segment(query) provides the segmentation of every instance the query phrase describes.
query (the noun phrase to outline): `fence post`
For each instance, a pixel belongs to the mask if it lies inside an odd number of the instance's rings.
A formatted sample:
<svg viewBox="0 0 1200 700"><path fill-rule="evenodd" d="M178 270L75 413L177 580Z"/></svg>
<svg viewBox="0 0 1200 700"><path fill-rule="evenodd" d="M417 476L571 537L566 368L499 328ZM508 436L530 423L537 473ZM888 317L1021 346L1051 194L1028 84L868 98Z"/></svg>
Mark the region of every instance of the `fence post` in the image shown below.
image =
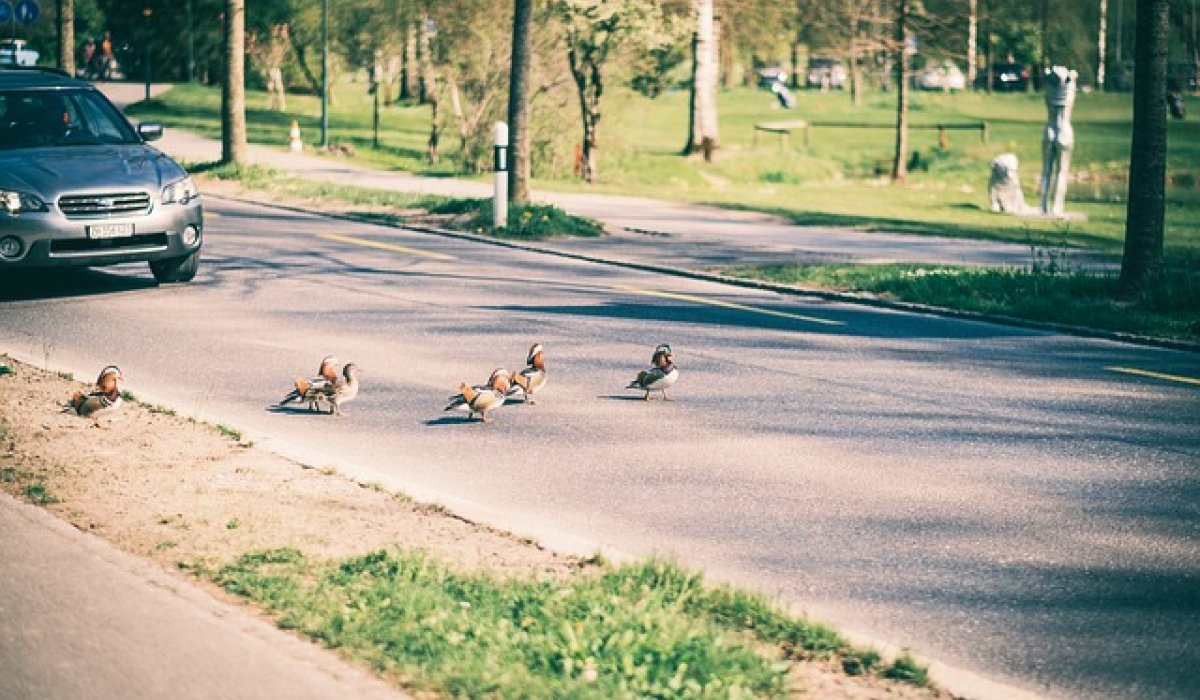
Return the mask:
<svg viewBox="0 0 1200 700"><path fill-rule="evenodd" d="M494 190L493 213L493 228L505 228L507 224L507 181L509 137L507 124L503 122L496 122L494 128Z"/></svg>

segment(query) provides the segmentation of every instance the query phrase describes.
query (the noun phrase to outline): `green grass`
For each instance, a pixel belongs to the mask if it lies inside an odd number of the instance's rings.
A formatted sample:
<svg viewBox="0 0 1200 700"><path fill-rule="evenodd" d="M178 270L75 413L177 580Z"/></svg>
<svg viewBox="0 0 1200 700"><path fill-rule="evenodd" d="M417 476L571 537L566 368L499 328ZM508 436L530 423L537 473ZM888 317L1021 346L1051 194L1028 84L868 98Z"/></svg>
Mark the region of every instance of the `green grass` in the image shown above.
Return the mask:
<svg viewBox="0 0 1200 700"><path fill-rule="evenodd" d="M1116 275L1054 269L1054 266L1004 269L900 264L865 266L843 265L795 265L731 268L723 271L729 275L828 290L869 292L904 301L978 312L1002 314L1029 320L1058 323L1169 338L1200 341L1200 275L1193 269L1170 268L1161 285L1128 302L1115 301Z"/></svg>
<svg viewBox="0 0 1200 700"><path fill-rule="evenodd" d="M22 493L29 502L38 505L43 506L60 502L60 499L52 494L43 483L39 482L25 485L22 489Z"/></svg>
<svg viewBox="0 0 1200 700"><path fill-rule="evenodd" d="M1123 239L1132 111L1129 94L1080 94L1072 120L1078 137L1071 168L1081 179L1070 187L1069 210L1087 213L1088 221L1067 223L994 215L987 210L987 176L989 159L1002 152L1017 153L1021 163L1026 198L1035 200L1045 109L1039 94L915 93L911 116L914 124L988 121L989 143L970 132L951 132L949 149L938 149L936 131L912 131L910 142L928 164L928 170L911 174L907 187L881 186L874 172L891 157L892 131L816 127L807 149L797 133L783 151L771 134L761 134L757 148L753 143L754 123L787 119L888 124L893 119L894 95L868 92L863 107L854 109L845 93L800 92L796 111L775 110L770 93L743 88L720 92L721 146L715 164L679 157L687 122L687 93L674 90L653 101L616 89L606 95L598 184L576 182L569 171L535 170L536 188L652 195L661 198L710 203L778 213L799 223L1014 241L1057 241L1115 254ZM444 160L430 167L423 157L429 117L427 107L390 105L382 112L383 147L370 147L371 103L363 83L339 83L330 123L332 141L354 143L357 163L442 177L454 173L455 139L445 139ZM1200 123L1192 120L1169 123L1169 180L1166 245L1168 257L1200 251ZM137 116L219 137L219 89L182 85L155 100L131 109ZM320 110L316 98L299 96L289 99L290 113L267 112L265 92L248 94L250 140L285 145L290 121L297 118L309 143L317 139Z"/></svg>
<svg viewBox="0 0 1200 700"><path fill-rule="evenodd" d="M786 658L824 657L835 654L877 662L878 655L853 651L842 638L827 628L780 614L761 598L727 588L706 586L699 576L667 563L652 562L575 575L566 580L502 580L482 573L460 574L421 554L383 551L338 562L313 562L294 549L252 553L208 575L228 591L262 604L281 626L297 630L389 674L408 678L410 687L456 697L686 698L787 697ZM913 673L909 682L927 682Z"/></svg>
<svg viewBox="0 0 1200 700"><path fill-rule="evenodd" d="M316 199L356 206L386 207L402 212L350 211L350 215L364 220L391 225L403 225L411 221L413 211L454 217L444 222L446 227L504 239L537 240L568 236L595 237L604 234L602 226L593 220L568 214L555 206L534 204L510 207L507 227L493 228L493 204L491 198L452 198L433 195L424 195L310 181L289 177L277 169L256 165L241 166L213 163L189 164L189 171L225 180L233 180L250 189L282 194L301 199Z"/></svg>

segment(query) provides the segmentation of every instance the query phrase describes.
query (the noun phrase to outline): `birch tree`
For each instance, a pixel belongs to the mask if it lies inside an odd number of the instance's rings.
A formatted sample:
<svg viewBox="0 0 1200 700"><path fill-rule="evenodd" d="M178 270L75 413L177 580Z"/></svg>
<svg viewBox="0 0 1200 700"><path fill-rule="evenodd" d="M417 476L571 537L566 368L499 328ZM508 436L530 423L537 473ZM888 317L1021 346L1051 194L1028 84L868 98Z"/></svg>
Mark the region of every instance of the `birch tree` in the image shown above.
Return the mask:
<svg viewBox="0 0 1200 700"><path fill-rule="evenodd" d="M717 98L719 38L715 30L714 0L695 0L693 7L694 28L692 42L692 78L690 88L689 130L687 142L683 150L684 155L691 155L702 151L706 160L711 160L712 154L719 147Z"/></svg>

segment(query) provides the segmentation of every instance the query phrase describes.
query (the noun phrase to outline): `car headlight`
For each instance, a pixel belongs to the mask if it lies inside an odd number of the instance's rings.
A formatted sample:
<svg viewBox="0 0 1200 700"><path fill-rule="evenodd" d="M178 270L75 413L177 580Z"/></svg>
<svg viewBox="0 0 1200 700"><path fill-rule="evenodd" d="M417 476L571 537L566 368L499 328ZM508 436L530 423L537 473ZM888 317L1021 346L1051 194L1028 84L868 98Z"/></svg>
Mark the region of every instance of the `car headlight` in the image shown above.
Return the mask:
<svg viewBox="0 0 1200 700"><path fill-rule="evenodd" d="M48 210L46 205L38 196L23 192L7 190L0 190L0 211L4 211L14 216L27 211L41 212Z"/></svg>
<svg viewBox="0 0 1200 700"><path fill-rule="evenodd" d="M168 204L177 203L182 204L186 204L199 196L199 191L191 178L188 177L168 185L162 190L162 204Z"/></svg>

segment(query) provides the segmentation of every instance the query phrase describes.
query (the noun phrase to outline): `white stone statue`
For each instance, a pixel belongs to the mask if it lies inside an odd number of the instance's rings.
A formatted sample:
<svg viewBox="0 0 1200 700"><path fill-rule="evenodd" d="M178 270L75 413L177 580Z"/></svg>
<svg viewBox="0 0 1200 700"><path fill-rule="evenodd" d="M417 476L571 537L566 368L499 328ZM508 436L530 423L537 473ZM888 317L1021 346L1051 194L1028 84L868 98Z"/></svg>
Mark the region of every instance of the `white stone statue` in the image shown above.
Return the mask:
<svg viewBox="0 0 1200 700"><path fill-rule="evenodd" d="M989 197L991 211L1019 215L1030 215L1036 213L1035 208L1028 205L1021 190L1018 172L1018 160L1016 154L1005 153L997 156L990 162Z"/></svg>
<svg viewBox="0 0 1200 700"><path fill-rule="evenodd" d="M1046 71L1044 85L1048 119L1043 135L1043 165L1040 183L1040 203L1042 214L1063 217L1069 173L1070 156L1074 141L1074 135L1070 120L1077 87L1077 72L1060 65Z"/></svg>

